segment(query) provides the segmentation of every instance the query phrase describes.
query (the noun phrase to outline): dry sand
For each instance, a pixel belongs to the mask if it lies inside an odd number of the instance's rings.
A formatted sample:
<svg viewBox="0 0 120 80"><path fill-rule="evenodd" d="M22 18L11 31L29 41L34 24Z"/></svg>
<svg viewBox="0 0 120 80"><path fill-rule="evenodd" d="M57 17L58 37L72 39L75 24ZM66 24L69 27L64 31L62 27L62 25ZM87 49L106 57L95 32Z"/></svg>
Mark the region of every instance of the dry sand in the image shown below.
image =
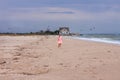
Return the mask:
<svg viewBox="0 0 120 80"><path fill-rule="evenodd" d="M0 80L120 80L120 46L118 45L109 44L93 42L88 41L76 40L64 37L63 39L63 43L62 47L58 48L57 47L57 37L55 36L0 36Z"/></svg>

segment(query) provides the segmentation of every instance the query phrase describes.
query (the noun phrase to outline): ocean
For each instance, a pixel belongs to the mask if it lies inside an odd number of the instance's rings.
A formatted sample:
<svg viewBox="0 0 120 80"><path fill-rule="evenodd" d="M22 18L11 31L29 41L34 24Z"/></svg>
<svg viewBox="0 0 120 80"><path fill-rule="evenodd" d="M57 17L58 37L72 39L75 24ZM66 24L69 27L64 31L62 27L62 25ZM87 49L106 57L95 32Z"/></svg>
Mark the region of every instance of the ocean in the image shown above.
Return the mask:
<svg viewBox="0 0 120 80"><path fill-rule="evenodd" d="M75 36L72 38L76 39L87 40L91 41L100 42L107 43L116 44L120 45L120 34L84 34L76 37Z"/></svg>

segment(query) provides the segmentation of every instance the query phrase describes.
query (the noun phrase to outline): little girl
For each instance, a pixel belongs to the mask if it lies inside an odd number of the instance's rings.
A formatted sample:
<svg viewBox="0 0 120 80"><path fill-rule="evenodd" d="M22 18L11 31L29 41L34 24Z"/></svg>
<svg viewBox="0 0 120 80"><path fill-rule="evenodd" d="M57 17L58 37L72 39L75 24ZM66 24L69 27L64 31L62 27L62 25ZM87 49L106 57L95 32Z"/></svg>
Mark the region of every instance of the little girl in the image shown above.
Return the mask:
<svg viewBox="0 0 120 80"><path fill-rule="evenodd" d="M61 47L62 43L62 37L63 36L59 35L58 40L58 48Z"/></svg>

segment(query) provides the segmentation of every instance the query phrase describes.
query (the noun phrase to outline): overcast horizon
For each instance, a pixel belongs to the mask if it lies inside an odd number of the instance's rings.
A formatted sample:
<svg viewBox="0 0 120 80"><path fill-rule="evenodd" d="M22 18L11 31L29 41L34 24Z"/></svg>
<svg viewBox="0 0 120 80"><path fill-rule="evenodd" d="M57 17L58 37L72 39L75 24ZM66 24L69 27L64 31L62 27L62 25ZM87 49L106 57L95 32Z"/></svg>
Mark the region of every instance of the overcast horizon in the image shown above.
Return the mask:
<svg viewBox="0 0 120 80"><path fill-rule="evenodd" d="M69 1L63 0L0 0L0 32L33 32L42 30L46 30L49 26L50 30L55 30L59 28L60 27L69 27L71 32L82 33L120 33L120 0L99 0L101 1L93 0L67 0Z"/></svg>

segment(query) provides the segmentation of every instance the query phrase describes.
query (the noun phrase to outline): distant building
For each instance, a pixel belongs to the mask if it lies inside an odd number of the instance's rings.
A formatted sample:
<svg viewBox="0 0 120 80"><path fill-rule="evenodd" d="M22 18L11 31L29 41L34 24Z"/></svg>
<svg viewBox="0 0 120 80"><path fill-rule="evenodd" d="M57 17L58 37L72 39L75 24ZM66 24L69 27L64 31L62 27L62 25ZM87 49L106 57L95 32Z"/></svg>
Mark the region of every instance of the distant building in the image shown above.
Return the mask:
<svg viewBox="0 0 120 80"><path fill-rule="evenodd" d="M69 35L70 33L69 27L60 27L59 30L59 34L65 35Z"/></svg>

